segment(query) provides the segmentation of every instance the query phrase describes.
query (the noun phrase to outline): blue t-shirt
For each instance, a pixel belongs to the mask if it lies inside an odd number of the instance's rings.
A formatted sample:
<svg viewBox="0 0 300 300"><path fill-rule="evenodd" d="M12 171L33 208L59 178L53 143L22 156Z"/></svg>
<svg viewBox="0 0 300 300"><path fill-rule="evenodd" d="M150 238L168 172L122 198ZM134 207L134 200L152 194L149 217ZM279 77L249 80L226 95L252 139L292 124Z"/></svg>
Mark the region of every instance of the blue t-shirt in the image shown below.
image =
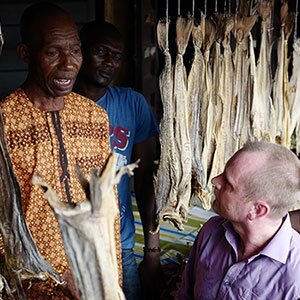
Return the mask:
<svg viewBox="0 0 300 300"><path fill-rule="evenodd" d="M97 101L96 103L106 110L109 118L109 125L111 149L117 153L117 169L130 163L133 145L144 141L158 132L158 127L151 110L143 95L129 88L109 86L104 96ZM118 185L118 192L120 203L121 227L121 240L123 249L129 249L134 247L134 235L135 231L134 222L134 218L132 210L130 182L128 175L124 175Z"/></svg>

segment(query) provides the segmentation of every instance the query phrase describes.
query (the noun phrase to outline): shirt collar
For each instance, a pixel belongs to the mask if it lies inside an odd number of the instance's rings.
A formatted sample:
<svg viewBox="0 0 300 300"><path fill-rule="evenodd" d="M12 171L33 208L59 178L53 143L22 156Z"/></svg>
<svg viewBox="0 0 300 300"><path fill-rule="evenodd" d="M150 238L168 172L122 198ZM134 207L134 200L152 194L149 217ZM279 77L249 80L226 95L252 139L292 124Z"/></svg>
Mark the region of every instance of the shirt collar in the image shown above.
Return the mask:
<svg viewBox="0 0 300 300"><path fill-rule="evenodd" d="M289 254L290 246L290 241L292 237L292 233L293 231L290 220L289 214L287 214L284 218L284 220L282 224L277 232L266 246L260 253L261 254L267 256L284 264L286 263L287 258Z"/></svg>
<svg viewBox="0 0 300 300"><path fill-rule="evenodd" d="M293 230L291 224L289 214L287 214L284 218L283 222L279 229L268 244L259 253L252 257L248 259L249 262L259 255L267 256L284 264L286 263L287 258L289 254L290 246L290 242L292 235ZM226 231L225 235L228 242L237 254L238 241L238 237L229 221L226 221L222 224Z"/></svg>

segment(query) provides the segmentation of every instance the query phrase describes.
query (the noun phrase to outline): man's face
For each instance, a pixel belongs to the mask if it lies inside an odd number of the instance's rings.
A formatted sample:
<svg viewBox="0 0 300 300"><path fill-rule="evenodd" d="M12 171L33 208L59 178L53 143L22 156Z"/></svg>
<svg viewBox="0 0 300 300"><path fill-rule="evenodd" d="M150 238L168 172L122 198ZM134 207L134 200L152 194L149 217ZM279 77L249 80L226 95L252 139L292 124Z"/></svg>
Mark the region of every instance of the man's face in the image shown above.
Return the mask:
<svg viewBox="0 0 300 300"><path fill-rule="evenodd" d="M88 82L100 88L106 88L112 81L119 70L122 61L123 51L123 44L114 37L99 36L89 49L83 50L83 62L82 67L80 73Z"/></svg>
<svg viewBox="0 0 300 300"><path fill-rule="evenodd" d="M228 161L225 167L224 172L212 179L212 182L215 188L214 192L215 194L215 199L212 205L215 212L232 222L240 222L246 219L247 214L252 205L252 201L246 202L243 198L244 183L249 173L259 166L260 160L256 153L237 153Z"/></svg>
<svg viewBox="0 0 300 300"><path fill-rule="evenodd" d="M81 66L82 60L80 40L75 26L71 20L65 17L59 17L55 20L45 21L41 29L39 29L29 48L29 77L31 81L42 95L49 97L60 97L69 94L72 90L75 80Z"/></svg>

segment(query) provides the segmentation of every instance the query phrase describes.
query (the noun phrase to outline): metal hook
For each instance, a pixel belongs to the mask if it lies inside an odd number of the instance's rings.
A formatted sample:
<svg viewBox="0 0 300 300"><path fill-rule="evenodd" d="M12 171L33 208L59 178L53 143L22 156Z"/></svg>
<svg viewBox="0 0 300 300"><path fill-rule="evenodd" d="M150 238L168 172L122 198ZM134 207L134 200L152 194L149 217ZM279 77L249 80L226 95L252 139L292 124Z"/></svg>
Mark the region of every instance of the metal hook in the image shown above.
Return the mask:
<svg viewBox="0 0 300 300"><path fill-rule="evenodd" d="M0 55L1 55L4 43L4 39L1 27L1 19L0 22Z"/></svg>
<svg viewBox="0 0 300 300"><path fill-rule="evenodd" d="M195 4L195 0L193 0L192 3L192 17L194 17Z"/></svg>
<svg viewBox="0 0 300 300"><path fill-rule="evenodd" d="M169 41L168 43L169 39L168 41L169 31L169 23L168 25L169 21L169 0L166 0L166 49L169 49Z"/></svg>
<svg viewBox="0 0 300 300"><path fill-rule="evenodd" d="M236 0L236 4L235 13L237 16L239 13L239 0Z"/></svg>

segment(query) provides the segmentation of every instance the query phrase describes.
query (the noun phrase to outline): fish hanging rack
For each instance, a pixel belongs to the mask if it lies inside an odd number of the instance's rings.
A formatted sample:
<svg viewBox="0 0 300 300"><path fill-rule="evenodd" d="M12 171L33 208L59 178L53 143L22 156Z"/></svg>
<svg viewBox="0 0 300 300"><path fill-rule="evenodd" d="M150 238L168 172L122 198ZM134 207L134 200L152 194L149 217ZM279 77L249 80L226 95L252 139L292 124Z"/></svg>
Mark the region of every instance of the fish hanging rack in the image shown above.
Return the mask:
<svg viewBox="0 0 300 300"><path fill-rule="evenodd" d="M294 27L293 40L295 41L299 35L299 0L249 0L216 0L212 1L204 0L193 0L187 1L175 0L165 0L165 9L163 17L170 21L180 15L187 16L188 14L197 19L200 17L200 11L207 17L212 17L217 14L238 15L246 16L251 15L256 13L256 8L259 3L267 1L271 2L273 8L272 12L271 21L272 26L271 30L275 29L279 30L280 24L278 23L281 4L288 1L289 11L294 13Z"/></svg>

